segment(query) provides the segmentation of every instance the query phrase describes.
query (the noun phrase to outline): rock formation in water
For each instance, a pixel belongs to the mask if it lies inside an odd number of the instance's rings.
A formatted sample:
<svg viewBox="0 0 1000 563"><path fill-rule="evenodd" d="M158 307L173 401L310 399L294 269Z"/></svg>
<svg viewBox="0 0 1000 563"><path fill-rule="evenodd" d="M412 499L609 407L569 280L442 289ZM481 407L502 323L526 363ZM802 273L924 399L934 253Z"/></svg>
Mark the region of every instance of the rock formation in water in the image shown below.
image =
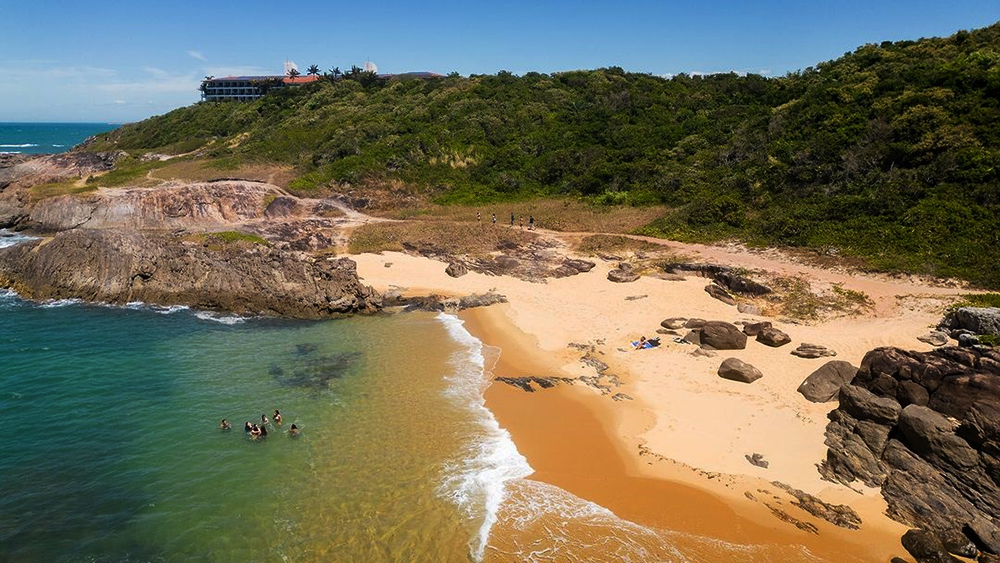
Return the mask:
<svg viewBox="0 0 1000 563"><path fill-rule="evenodd" d="M355 262L347 258L317 257L298 252L282 251L266 245L248 242L222 243L208 238L201 240L142 232L107 229L75 229L60 233L48 240L22 244L0 250L0 286L11 287L25 297L40 299L76 298L120 304L135 301L163 304L184 304L201 308L249 314L268 314L304 318L315 318L339 314L376 311L381 305L381 295L358 281Z"/></svg>

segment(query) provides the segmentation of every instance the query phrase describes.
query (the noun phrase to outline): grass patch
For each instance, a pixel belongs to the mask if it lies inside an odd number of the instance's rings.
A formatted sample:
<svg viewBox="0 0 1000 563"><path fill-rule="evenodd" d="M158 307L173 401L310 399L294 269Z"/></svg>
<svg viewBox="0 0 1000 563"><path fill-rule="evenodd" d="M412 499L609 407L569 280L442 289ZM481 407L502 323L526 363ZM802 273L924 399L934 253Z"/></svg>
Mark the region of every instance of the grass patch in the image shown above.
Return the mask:
<svg viewBox="0 0 1000 563"><path fill-rule="evenodd" d="M765 302L764 313L768 316L782 316L797 320L816 321L829 316L846 315L858 315L870 310L875 304L864 292L847 289L835 285L829 292L814 292L808 281L800 277L776 276L767 281L775 292L764 297Z"/></svg>
<svg viewBox="0 0 1000 563"><path fill-rule="evenodd" d="M476 222L476 214L480 213L482 223L490 223L492 214L496 212L498 225L509 225L511 212L515 215L515 224L519 226L522 218L527 229L529 217L534 216L536 228L565 232L602 233L631 233L659 217L668 210L662 206L643 207L609 206L595 205L570 199L559 198L473 206L459 205L428 205L389 209L378 213L384 216L399 219L420 219L430 221L451 221Z"/></svg>
<svg viewBox="0 0 1000 563"><path fill-rule="evenodd" d="M231 244L244 242L247 243L268 246L269 244L265 239L257 235L235 231L224 231L206 234L207 237L215 241L226 244Z"/></svg>
<svg viewBox="0 0 1000 563"><path fill-rule="evenodd" d="M166 165L151 172L149 176L161 180L175 180L191 182L203 182L223 178L239 178L248 180L272 183L280 187L285 188L294 176L295 172L291 166L285 165L260 163L256 164L236 163L229 159L195 160L176 159L169 161Z"/></svg>
<svg viewBox="0 0 1000 563"><path fill-rule="evenodd" d="M158 161L141 162L133 158L127 158L119 162L113 170L99 176L93 176L87 179L86 184L98 187L108 187L137 186L146 184L147 177L151 171L168 166L172 161Z"/></svg>
<svg viewBox="0 0 1000 563"><path fill-rule="evenodd" d="M472 223L426 222L394 222L370 223L357 227L352 233L348 242L348 251L353 254L382 252L387 251L402 251L404 242L424 248L431 248L442 254L456 254L483 255L507 247L528 245L537 239L536 235L527 231L489 224L479 225Z"/></svg>
<svg viewBox="0 0 1000 563"><path fill-rule="evenodd" d="M633 252L654 251L663 249L665 247L646 241L640 240L618 235L589 235L580 240L575 247L576 252L588 254L626 252Z"/></svg>
<svg viewBox="0 0 1000 563"><path fill-rule="evenodd" d="M1000 308L1000 293L984 293L982 294L967 294L960 296L960 299L951 305L948 309L949 311L964 307L991 307Z"/></svg>
<svg viewBox="0 0 1000 563"><path fill-rule="evenodd" d="M79 186L76 179L70 180L43 184L32 186L29 190L29 194L32 201L38 201L53 197L91 192L97 189L97 186L85 184Z"/></svg>

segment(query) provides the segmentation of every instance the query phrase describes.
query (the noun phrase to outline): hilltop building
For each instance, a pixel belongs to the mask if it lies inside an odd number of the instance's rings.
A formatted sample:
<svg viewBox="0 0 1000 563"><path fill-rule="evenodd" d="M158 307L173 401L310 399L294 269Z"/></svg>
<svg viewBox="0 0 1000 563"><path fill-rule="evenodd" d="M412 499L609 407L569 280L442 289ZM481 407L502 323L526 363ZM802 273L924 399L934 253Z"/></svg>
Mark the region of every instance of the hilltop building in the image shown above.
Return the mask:
<svg viewBox="0 0 1000 563"><path fill-rule="evenodd" d="M307 75L291 76L291 70L298 72L297 66L292 61L285 61L285 75L230 76L218 78L214 77L207 77L202 83L200 89L204 101L252 101L260 98L271 90L315 82L322 77L315 75ZM443 77L440 74L422 71L397 74L375 74L378 78L386 80L394 78L428 78ZM368 72L377 73L377 66L369 60L364 65L364 70Z"/></svg>

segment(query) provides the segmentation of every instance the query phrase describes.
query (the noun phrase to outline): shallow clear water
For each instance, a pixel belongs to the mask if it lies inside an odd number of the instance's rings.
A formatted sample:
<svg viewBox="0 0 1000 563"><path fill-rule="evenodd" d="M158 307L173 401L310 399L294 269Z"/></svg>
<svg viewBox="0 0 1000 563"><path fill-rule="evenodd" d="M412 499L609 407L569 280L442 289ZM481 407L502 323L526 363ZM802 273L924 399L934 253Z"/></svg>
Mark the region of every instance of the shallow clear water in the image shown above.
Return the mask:
<svg viewBox="0 0 1000 563"><path fill-rule="evenodd" d="M482 405L482 359L478 346L452 317L417 315L310 322L238 318L135 305L116 308L65 302L35 304L0 292L0 406L5 430L0 456L0 561L330 561L468 560L478 558L505 479L530 470ZM242 430L244 421L258 421L278 408L285 420L263 440L252 442ZM303 428L297 439L286 434L292 422ZM233 423L230 432L218 429L222 417Z"/></svg>
<svg viewBox="0 0 1000 563"><path fill-rule="evenodd" d="M0 123L0 153L20 153L29 154L58 153L67 151L91 136L114 129L117 125L106 123Z"/></svg>

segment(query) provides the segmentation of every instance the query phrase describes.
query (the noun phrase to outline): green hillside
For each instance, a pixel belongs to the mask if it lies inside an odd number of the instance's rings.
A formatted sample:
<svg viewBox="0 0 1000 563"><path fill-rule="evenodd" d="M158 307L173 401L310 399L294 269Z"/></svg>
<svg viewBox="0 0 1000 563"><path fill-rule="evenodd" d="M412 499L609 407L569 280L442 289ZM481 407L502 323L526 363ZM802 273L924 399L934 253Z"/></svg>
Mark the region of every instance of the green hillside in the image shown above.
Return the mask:
<svg viewBox="0 0 1000 563"><path fill-rule="evenodd" d="M624 72L616 68L555 74L499 75L392 81L338 79L275 92L253 103L200 103L101 135L87 150L113 149L185 152L200 147L222 167L258 161L292 164L301 175L290 186L299 192L399 182L433 193L438 203L467 203L566 195L581 196L598 205L668 204L674 211L643 229L645 233L687 240L717 240L734 236L750 243L820 247L863 258L874 268L960 277L989 287L1000 287L1000 124L1000 29L1000 24L947 37L864 46L838 59L779 78L729 75L659 77Z"/></svg>

